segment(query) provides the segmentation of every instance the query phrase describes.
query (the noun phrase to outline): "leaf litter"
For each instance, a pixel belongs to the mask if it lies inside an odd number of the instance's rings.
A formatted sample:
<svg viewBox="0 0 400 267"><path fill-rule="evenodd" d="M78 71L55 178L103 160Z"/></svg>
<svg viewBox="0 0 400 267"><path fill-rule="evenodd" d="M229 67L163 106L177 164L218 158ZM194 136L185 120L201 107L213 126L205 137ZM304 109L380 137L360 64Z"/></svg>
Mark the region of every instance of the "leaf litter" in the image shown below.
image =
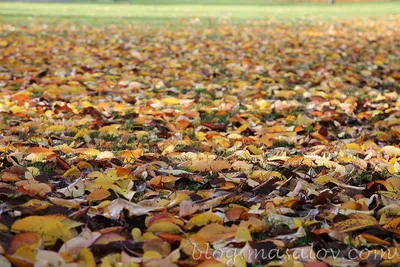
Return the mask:
<svg viewBox="0 0 400 267"><path fill-rule="evenodd" d="M32 24L28 26L0 25L0 110L1 114L0 129L0 262L2 266L225 266L358 266L391 265L399 263L400 205L399 149L400 123L400 21L397 16L383 20L354 19L350 21L285 23L269 22L196 28L188 26L179 30L166 28L152 29L132 25L100 27L96 28L69 24L51 25Z"/></svg>

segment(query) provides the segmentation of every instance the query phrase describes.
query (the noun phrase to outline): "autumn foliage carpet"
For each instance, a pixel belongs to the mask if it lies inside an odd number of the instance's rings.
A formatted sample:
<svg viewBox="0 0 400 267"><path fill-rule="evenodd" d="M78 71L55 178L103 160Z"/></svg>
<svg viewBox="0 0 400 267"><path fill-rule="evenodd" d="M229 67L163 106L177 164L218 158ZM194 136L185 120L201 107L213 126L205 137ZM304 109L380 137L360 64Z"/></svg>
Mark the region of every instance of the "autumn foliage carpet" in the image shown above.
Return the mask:
<svg viewBox="0 0 400 267"><path fill-rule="evenodd" d="M299 22L295 24L265 22L199 28L183 25L180 29L158 28L125 25L101 27L91 27L68 24L52 25L31 24L26 26L0 24L0 266L119 266L362 266L391 265L400 263L400 180L399 173L400 99L400 17L389 17L384 20L355 19L331 22Z"/></svg>

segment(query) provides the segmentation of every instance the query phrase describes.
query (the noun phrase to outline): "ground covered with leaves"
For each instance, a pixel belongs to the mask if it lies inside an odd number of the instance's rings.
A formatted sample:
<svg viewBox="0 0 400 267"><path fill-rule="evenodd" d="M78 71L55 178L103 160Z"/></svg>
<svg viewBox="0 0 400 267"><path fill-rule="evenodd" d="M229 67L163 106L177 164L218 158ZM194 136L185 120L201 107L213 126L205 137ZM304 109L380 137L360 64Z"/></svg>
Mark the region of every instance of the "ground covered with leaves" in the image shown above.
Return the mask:
<svg viewBox="0 0 400 267"><path fill-rule="evenodd" d="M34 24L26 26L0 25L0 161L0 266L7 266L183 266L359 266L393 265L400 263L400 165L398 161L400 128L400 18L394 17L384 20L360 20L288 24L269 22L212 27L151 28L123 25L98 28L63 24L57 26Z"/></svg>

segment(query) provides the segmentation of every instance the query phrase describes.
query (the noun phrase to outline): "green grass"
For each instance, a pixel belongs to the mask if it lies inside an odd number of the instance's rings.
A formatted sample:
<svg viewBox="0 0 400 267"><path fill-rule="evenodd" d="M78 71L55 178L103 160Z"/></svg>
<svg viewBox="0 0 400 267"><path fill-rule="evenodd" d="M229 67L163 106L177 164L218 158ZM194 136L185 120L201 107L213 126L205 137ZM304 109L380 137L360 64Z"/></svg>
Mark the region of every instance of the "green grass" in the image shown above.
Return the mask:
<svg viewBox="0 0 400 267"><path fill-rule="evenodd" d="M136 23L154 24L167 22L175 23L185 19L199 18L202 23L212 22L219 23L226 21L231 22L240 22L248 20L264 20L272 19L288 21L303 18L308 19L317 18L321 19L344 18L350 18L359 16L370 17L382 17L388 15L400 14L400 2L358 3L336 4L332 6L324 3L318 4L314 3L290 4L285 3L278 5L266 0L213 0L192 1L188 0L133 0L133 4L123 3L20 3L0 2L0 22L25 22L33 19L46 22L51 21L59 22L65 20L70 20L74 22L89 24Z"/></svg>

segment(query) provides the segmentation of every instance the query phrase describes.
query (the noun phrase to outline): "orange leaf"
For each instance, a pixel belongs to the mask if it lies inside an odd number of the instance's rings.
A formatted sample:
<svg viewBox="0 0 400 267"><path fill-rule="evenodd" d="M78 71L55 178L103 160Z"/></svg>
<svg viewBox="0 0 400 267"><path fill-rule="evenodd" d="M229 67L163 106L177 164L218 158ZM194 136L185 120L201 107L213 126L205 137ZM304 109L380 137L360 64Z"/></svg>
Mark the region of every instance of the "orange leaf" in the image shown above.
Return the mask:
<svg viewBox="0 0 400 267"><path fill-rule="evenodd" d="M91 202L94 201L99 201L108 198L111 194L108 190L104 189L96 189L90 193L87 197L87 200Z"/></svg>
<svg viewBox="0 0 400 267"><path fill-rule="evenodd" d="M120 241L124 241L126 238L119 234L114 232L110 232L110 233L103 234L93 243L96 245L105 245L110 243L111 242Z"/></svg>
<svg viewBox="0 0 400 267"><path fill-rule="evenodd" d="M237 226L227 227L217 223L214 223L207 225L200 229L197 234L209 242L214 242L218 240L223 240L234 237L236 233L236 230Z"/></svg>
<svg viewBox="0 0 400 267"><path fill-rule="evenodd" d="M36 154L41 153L50 154L55 153L50 149L42 147L31 147L26 150L26 153L31 153Z"/></svg>
<svg viewBox="0 0 400 267"><path fill-rule="evenodd" d="M12 237L9 244L6 248L8 254L14 254L19 248L23 246L28 245L34 244L40 241L40 239L36 234L31 232L26 232L28 233L22 233L15 235L17 236Z"/></svg>

